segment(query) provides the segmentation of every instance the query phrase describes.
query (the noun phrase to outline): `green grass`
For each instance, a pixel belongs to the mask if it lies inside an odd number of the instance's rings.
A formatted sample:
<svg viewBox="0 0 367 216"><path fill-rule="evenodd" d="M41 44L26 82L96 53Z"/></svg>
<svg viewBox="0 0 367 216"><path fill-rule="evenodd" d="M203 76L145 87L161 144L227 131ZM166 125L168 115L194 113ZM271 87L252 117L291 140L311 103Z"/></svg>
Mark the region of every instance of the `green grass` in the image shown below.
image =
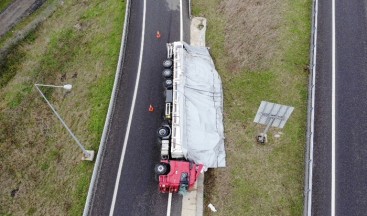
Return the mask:
<svg viewBox="0 0 367 216"><path fill-rule="evenodd" d="M232 6L227 2L217 0L211 1L199 0L193 2L193 11L196 16L203 16L207 18L208 24L206 39L216 66L222 78L224 93L224 119L226 140L227 168L211 170L205 176L205 206L211 203L217 208L218 213L211 213L208 209L204 215L301 215L303 206L304 154L305 144L307 105L308 66L310 26L311 0L289 0L281 3L282 9L271 7L272 1L260 1L256 3L250 0L237 4L236 8L240 10L246 7L253 9L260 5L265 12L269 9L277 15L278 23L273 24L277 28L267 28L268 22L262 22L269 14L256 14L258 21L253 24L254 28L260 26L261 31L257 32L250 29L231 30L231 26L235 20L227 20L230 15L226 14L226 7ZM256 143L255 136L265 128L254 124L253 120L259 105L262 100L293 106L295 109L285 128L281 130L277 129L271 129L268 134L269 142L263 146ZM228 48L238 33L242 34L238 43L245 43L253 38L260 37L270 34L276 34L274 41L268 41L263 44L254 43L250 46L264 45L261 54L271 54L271 58L259 58L250 65L240 66L241 61L237 61ZM247 23L253 18L247 9L242 12L246 17ZM252 58L251 53L246 50L253 48L244 46L244 52ZM279 139L272 136L279 132L283 133ZM240 22L245 22L239 17Z"/></svg>
<svg viewBox="0 0 367 216"><path fill-rule="evenodd" d="M0 13L4 10L11 4L13 0L1 0L0 3Z"/></svg>
<svg viewBox="0 0 367 216"><path fill-rule="evenodd" d="M23 52L18 49L13 49L7 56L4 60L0 61L0 87L4 87L16 74L17 71L19 67L19 63L21 62L24 57L24 52Z"/></svg>
<svg viewBox="0 0 367 216"><path fill-rule="evenodd" d="M0 168L3 172L0 176L0 215L81 215L83 210L94 163L82 162L80 150L34 88L34 83L57 84L72 83L74 89L70 92L65 92L59 89L52 89L42 88L42 90L77 137L89 149L97 150L105 121L117 63L125 9L125 3L115 0L106 2L101 0L97 0L77 2L69 0L64 2L50 17L29 34L26 38L11 49L8 55L1 64L0 85L0 112ZM20 188L14 197L10 196L12 190ZM25 20L24 23L30 23L32 20ZM28 19L37 18L32 16Z"/></svg>

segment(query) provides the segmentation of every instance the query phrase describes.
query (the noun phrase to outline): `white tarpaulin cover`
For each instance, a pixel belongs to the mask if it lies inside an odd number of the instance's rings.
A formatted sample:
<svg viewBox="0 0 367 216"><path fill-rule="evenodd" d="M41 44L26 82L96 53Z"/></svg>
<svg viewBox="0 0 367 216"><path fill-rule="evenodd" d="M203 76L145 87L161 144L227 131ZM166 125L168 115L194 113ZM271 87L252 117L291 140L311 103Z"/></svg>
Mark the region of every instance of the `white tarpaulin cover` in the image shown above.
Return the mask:
<svg viewBox="0 0 367 216"><path fill-rule="evenodd" d="M177 97L179 104L180 115L181 141L183 153L187 160L191 160L208 168L226 167L225 156L224 139L223 116L223 96L221 79L215 67L211 57L206 47L194 47L184 43L183 56L182 62L183 66L180 81L177 85Z"/></svg>

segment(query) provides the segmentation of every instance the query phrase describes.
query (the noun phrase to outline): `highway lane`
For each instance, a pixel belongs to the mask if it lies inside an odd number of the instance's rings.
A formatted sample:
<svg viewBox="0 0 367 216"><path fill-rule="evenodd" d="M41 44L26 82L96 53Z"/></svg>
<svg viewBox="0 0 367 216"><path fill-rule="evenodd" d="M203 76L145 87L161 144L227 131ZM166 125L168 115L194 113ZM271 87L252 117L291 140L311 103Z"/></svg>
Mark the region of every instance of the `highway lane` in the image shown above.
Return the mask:
<svg viewBox="0 0 367 216"><path fill-rule="evenodd" d="M139 52L141 34L142 10L138 10L143 7L141 1L133 1L131 7L131 8L135 8L130 15L130 22L128 27L128 34L126 46L125 59L123 63L122 73L118 87L118 88L114 110L112 115L111 128L107 136L108 137L101 162L101 169L97 179L96 191L93 196L90 215L108 215L113 195L115 182L120 159L123 146L123 142L129 115L129 109L131 106L132 98L136 77L136 72L138 68Z"/></svg>
<svg viewBox="0 0 367 216"><path fill-rule="evenodd" d="M367 147L366 143L367 125L367 98L367 32L366 1L361 0L355 1L341 0L335 1L335 132L335 180L333 179L332 164L332 114L332 51L332 0L325 1L319 1L319 7L318 34L316 91L314 163L312 215L331 215L335 210L335 215L366 215L367 209L367 174ZM335 201L332 205L332 185L334 181L335 187Z"/></svg>
<svg viewBox="0 0 367 216"><path fill-rule="evenodd" d="M367 215L367 108L367 32L366 1L362 0L358 0L352 1L344 0L342 1L336 1L336 93L336 167L335 183L336 191L335 209L336 215Z"/></svg>
<svg viewBox="0 0 367 216"><path fill-rule="evenodd" d="M139 87L130 133L125 156L116 202L115 213L130 213L130 215L164 215L167 208L167 202L168 198L167 194L162 194L158 193L157 183L154 178L153 167L160 160L156 131L162 119L162 115L164 106L162 79L161 73L162 69L161 63L164 59L166 55L166 43L173 40L179 40L180 30L179 32L180 21L178 1L167 3L163 1L147 1L146 20L143 57ZM173 206L178 206L180 199L177 195L173 197ZM155 107L155 113L149 113L148 111L149 103ZM156 33L159 29L161 33L161 39L156 39Z"/></svg>
<svg viewBox="0 0 367 216"><path fill-rule="evenodd" d="M331 104L332 106L331 98L332 94L331 89L332 57L331 59L332 48L331 44L332 30L331 25L332 21L331 10L331 0L325 0L323 1L319 1L318 10L317 54L316 59L316 79L315 102L315 119L314 148L314 158L312 198L312 215L316 216L321 215L325 216L331 214L330 207L331 209L331 121Z"/></svg>
<svg viewBox="0 0 367 216"><path fill-rule="evenodd" d="M158 184L154 177L153 170L155 163L159 162L159 149L157 142L156 130L159 126L162 118L164 103L161 71L162 69L161 63L166 55L165 43L180 40L180 21L179 0L158 0L156 1L146 1L146 14L145 31L139 83L126 147L126 151L123 160L119 183L115 186L124 142L132 104L138 69L141 48L144 1L132 1L125 60L123 65L121 81L119 87L111 129L109 133L104 155L102 162L102 167L97 184L97 189L93 199L91 215L110 215L111 201L115 203L113 211L114 215L166 215L168 195L158 193ZM175 193L172 200L172 215L180 215L181 209L181 197ZM187 11L184 11L184 30L189 25ZM148 108L151 103L155 109L154 113L148 112ZM162 34L160 39L155 38L158 30ZM114 200L113 200L114 188L118 189ZM185 0L183 5L187 8L188 4ZM188 37L185 31L184 38Z"/></svg>

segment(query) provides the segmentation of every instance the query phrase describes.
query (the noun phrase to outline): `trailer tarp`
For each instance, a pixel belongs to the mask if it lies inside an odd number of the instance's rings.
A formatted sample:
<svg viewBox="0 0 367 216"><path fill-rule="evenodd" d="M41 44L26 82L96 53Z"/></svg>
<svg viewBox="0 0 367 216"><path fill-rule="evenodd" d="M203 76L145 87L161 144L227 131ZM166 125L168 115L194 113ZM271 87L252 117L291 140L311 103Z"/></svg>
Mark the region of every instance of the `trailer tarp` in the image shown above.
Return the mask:
<svg viewBox="0 0 367 216"><path fill-rule="evenodd" d="M211 57L206 47L195 47L184 43L184 47L181 52L183 56L182 60L183 68L180 79L181 80L177 87L179 104L180 108L180 114L181 142L184 155L187 159L203 165L208 168L226 167L225 156L224 139L223 116L223 95L221 79L215 67Z"/></svg>

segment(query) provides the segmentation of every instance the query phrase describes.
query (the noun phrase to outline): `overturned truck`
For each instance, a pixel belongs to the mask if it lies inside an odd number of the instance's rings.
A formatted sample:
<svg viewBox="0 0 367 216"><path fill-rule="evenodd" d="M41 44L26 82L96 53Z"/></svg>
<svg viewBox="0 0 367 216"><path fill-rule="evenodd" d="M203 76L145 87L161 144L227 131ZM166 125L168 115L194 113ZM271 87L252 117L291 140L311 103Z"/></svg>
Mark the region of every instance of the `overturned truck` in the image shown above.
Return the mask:
<svg viewBox="0 0 367 216"><path fill-rule="evenodd" d="M176 42L167 44L167 58L163 63L164 69L162 73L164 80L165 102L164 119L161 126L158 130L158 135L161 148L161 160L155 167L155 172L159 180L159 190L163 193L168 193L185 192L193 187L199 176L203 172L208 168L225 167L224 131L223 126L223 97L222 86L220 77L215 69L214 64L206 47L197 47L191 46L183 42Z"/></svg>

